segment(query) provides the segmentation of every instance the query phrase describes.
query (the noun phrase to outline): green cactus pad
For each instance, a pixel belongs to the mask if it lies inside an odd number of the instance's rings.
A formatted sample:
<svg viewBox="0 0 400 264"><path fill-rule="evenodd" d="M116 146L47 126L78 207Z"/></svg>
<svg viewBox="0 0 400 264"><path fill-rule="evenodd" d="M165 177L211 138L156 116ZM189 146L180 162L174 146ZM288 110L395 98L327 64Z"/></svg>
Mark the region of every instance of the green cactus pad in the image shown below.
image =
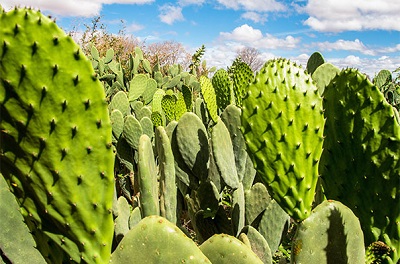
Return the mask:
<svg viewBox="0 0 400 264"><path fill-rule="evenodd" d="M201 251L209 258L212 263L225 264L252 264L263 263L252 250L246 245L242 242L236 238L232 236L224 234L218 234L214 235L203 243L200 246Z"/></svg>
<svg viewBox="0 0 400 264"><path fill-rule="evenodd" d="M323 56L320 52L314 52L309 58L307 62L307 66L306 67L307 71L311 76L317 68L321 65L325 63L325 60Z"/></svg>
<svg viewBox="0 0 400 264"><path fill-rule="evenodd" d="M210 79L208 77L204 76L200 76L200 80L201 92L203 96L208 112L211 118L214 122L218 122L217 104L215 91L212 84Z"/></svg>
<svg viewBox="0 0 400 264"><path fill-rule="evenodd" d="M245 226L242 230L240 235L241 237L244 233L245 234L247 238L253 252L262 260L264 264L272 264L272 255L271 250L267 241L254 227L250 226Z"/></svg>
<svg viewBox="0 0 400 264"><path fill-rule="evenodd" d="M159 163L160 185L160 211L161 215L173 223L177 223L177 191L174 158L172 150L170 141L164 127L160 126L156 128L156 132L155 143L158 155Z"/></svg>
<svg viewBox="0 0 400 264"><path fill-rule="evenodd" d="M165 115L169 121L176 120L176 104L177 98L175 94L165 94L162 99L161 104L162 109L165 114Z"/></svg>
<svg viewBox="0 0 400 264"><path fill-rule="evenodd" d="M162 217L156 216L151 216L143 219L128 232L112 255L110 263L116 264L133 263L211 263L192 240L183 233L178 227Z"/></svg>
<svg viewBox="0 0 400 264"><path fill-rule="evenodd" d="M229 132L224 123L225 122L217 122L212 128L211 134L211 138L213 155L215 162L222 178L227 185L233 189L238 188L239 180L236 168L237 167L232 165L235 164L235 158L232 143Z"/></svg>
<svg viewBox="0 0 400 264"><path fill-rule="evenodd" d="M110 117L112 127L112 131L115 138L118 139L121 135L123 131L124 125L124 118L122 112L117 109L116 109L112 111Z"/></svg>
<svg viewBox="0 0 400 264"><path fill-rule="evenodd" d="M47 260L52 263L69 262L93 262L106 263L109 259L113 234L112 208L113 192L113 168L114 158L111 141L112 133L103 86L96 78L90 61L85 57L77 44L68 36L50 19L33 10L27 9L16 9L6 13L0 13L0 91L1 171L19 201L26 222L34 235L38 248Z"/></svg>
<svg viewBox="0 0 400 264"><path fill-rule="evenodd" d="M129 101L134 101L138 99L143 94L147 87L147 82L148 78L147 75L143 74L136 74L132 79L129 84Z"/></svg>
<svg viewBox="0 0 400 264"><path fill-rule="evenodd" d="M221 118L227 128L229 132L232 143L234 154L237 173L240 181L242 181L245 175L246 162L247 158L246 146L244 138L242 132L240 131L241 123L241 109L234 105L228 105L225 109L221 115Z"/></svg>
<svg viewBox="0 0 400 264"><path fill-rule="evenodd" d="M36 248L36 244L27 226L24 222L23 217L19 211L19 205L14 196L10 191L7 183L2 175L0 174L0 219L0 249L2 253L1 257L2 261L7 260L11 263L24 263L28 260L33 263L46 263L44 258Z"/></svg>
<svg viewBox="0 0 400 264"><path fill-rule="evenodd" d="M128 202L124 196L119 196L116 204L118 212L118 216L116 217L114 221L115 225L114 231L117 242L120 242L121 240L124 236L129 230L130 207Z"/></svg>
<svg viewBox="0 0 400 264"><path fill-rule="evenodd" d="M324 151L321 158L320 171L323 181L326 198L339 200L351 209L359 217L364 234L366 245L378 240L383 241L393 249L394 263L399 259L400 245L400 194L399 190L400 160L400 127L395 119L393 109L386 101L383 94L365 76L354 69L346 69L331 81L324 94L324 103L326 120Z"/></svg>
<svg viewBox="0 0 400 264"><path fill-rule="evenodd" d="M139 155L138 168L138 178L140 194L139 198L141 211L143 217L160 214L159 200L158 196L159 192L156 167L152 144L150 139L147 135L143 134L140 138L139 143L139 147L138 151Z"/></svg>
<svg viewBox="0 0 400 264"><path fill-rule="evenodd" d="M111 112L116 109L117 109L125 116L129 114L130 114L130 106L128 98L125 92L123 91L118 91L113 97L109 106L109 111Z"/></svg>
<svg viewBox="0 0 400 264"><path fill-rule="evenodd" d="M314 80L319 91L319 94L322 95L325 89L325 88L336 75L339 74L340 70L339 68L330 63L325 63L321 65L313 72L312 77L313 81Z"/></svg>
<svg viewBox="0 0 400 264"><path fill-rule="evenodd" d="M339 202L330 200L322 203L313 210L310 216L299 225L292 244L292 255L291 260L295 263L301 264L304 263L310 264L331 263L365 264L365 254L363 234L359 222L357 218L350 209Z"/></svg>
<svg viewBox="0 0 400 264"><path fill-rule="evenodd" d="M129 115L125 117L122 135L133 149L138 149L139 141L140 136L143 134L143 130L141 125L139 121L132 115Z"/></svg>
<svg viewBox="0 0 400 264"><path fill-rule="evenodd" d="M309 75L300 67L285 59L278 59L267 62L257 75L254 82L249 85L247 95L243 100L242 129L249 153L260 176L269 189L272 196L288 214L298 221L305 219L310 213L318 176L318 164L322 150L324 119L321 98Z"/></svg>
<svg viewBox="0 0 400 264"><path fill-rule="evenodd" d="M252 82L254 77L254 73L253 72L248 64L242 61L238 62L236 62L234 66L234 71L232 75L233 86L234 96L235 94L236 105L241 106L242 106L242 102L243 98L246 94L248 85Z"/></svg>
<svg viewBox="0 0 400 264"><path fill-rule="evenodd" d="M207 166L209 158L209 150L207 130L198 116L190 112L186 112L181 118L178 122L176 129L176 140L178 148L182 158L187 166L192 172L195 175L201 180L205 180L207 178L208 170Z"/></svg>
<svg viewBox="0 0 400 264"><path fill-rule="evenodd" d="M387 83L392 81L392 75L390 71L385 69L384 69L380 71L379 71L377 75L374 77L373 82L379 89Z"/></svg>
<svg viewBox="0 0 400 264"><path fill-rule="evenodd" d="M218 69L220 70L216 71L212 79L212 84L215 90L217 103L219 109L225 109L231 102L232 87L232 83L226 70L222 69Z"/></svg>

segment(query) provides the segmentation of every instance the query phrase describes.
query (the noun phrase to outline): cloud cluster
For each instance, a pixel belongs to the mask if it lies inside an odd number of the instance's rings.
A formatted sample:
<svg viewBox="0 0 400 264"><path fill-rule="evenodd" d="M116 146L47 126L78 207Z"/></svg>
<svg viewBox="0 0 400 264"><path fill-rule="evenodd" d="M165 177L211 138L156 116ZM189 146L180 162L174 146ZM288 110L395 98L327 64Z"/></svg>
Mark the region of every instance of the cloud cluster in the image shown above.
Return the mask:
<svg viewBox="0 0 400 264"><path fill-rule="evenodd" d="M231 32L220 32L220 41L232 41L236 42L259 49L265 50L282 48L280 49L291 49L296 48L298 43L300 42L300 38L296 38L290 35L283 38L278 38L268 33L264 34L259 29L255 29L247 24L245 24L236 28Z"/></svg>
<svg viewBox="0 0 400 264"><path fill-rule="evenodd" d="M104 4L146 4L154 2L154 0L69 0L65 1L47 0L1 0L0 3L6 10L11 8L15 6L29 6L33 7L38 8L43 11L46 11L55 15L67 17L69 16L74 17L92 17L100 14L101 9Z"/></svg>
<svg viewBox="0 0 400 264"><path fill-rule="evenodd" d="M253 1L245 0L217 0L217 2L226 8L237 10L254 11L261 12L282 11L286 10L286 6L283 4L274 0L251 0Z"/></svg>
<svg viewBox="0 0 400 264"><path fill-rule="evenodd" d="M309 15L308 19L304 21L304 24L317 31L326 32L334 32L370 30L374 30L378 29L385 30L395 30L400 31L400 1L396 0L350 0L327 0L323 1L317 0L309 0L305 6L298 6L298 10Z"/></svg>
<svg viewBox="0 0 400 264"><path fill-rule="evenodd" d="M159 7L160 14L159 17L161 22L171 25L176 21L183 21L185 20L183 15L182 12L182 7L169 4L166 4Z"/></svg>

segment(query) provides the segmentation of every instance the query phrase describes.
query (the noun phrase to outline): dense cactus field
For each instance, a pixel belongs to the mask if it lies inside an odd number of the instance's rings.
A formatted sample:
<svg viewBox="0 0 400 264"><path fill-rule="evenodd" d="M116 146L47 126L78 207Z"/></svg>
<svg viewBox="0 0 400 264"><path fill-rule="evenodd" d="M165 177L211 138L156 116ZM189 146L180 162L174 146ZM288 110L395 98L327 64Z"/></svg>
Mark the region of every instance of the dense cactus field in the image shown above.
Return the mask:
<svg viewBox="0 0 400 264"><path fill-rule="evenodd" d="M384 69L371 80L355 68L340 69L326 61L319 51L311 55L305 68L285 58L269 59L257 73L238 58L229 68L199 72L204 46L194 53L188 72L180 65L161 66L149 62L138 47L124 66L116 59L111 48L103 58L93 44L88 55L49 18L32 9L20 8L6 12L0 6L0 211L0 251L2 263L164 263L399 263L400 253L400 93L399 76Z"/></svg>

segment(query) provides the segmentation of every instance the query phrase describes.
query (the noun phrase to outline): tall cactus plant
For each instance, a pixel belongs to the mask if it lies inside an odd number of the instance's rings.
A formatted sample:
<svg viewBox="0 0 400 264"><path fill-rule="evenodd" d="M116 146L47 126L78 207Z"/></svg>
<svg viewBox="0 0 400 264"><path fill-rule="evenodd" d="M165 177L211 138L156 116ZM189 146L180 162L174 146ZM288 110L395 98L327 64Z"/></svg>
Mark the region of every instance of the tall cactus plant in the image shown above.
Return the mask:
<svg viewBox="0 0 400 264"><path fill-rule="evenodd" d="M72 262L94 262L105 263L109 259L113 234L113 221L111 212L113 192L113 167L114 157L111 147L111 127L103 87L96 77L90 62L82 53L78 45L68 36L49 18L36 11L29 9L16 9L8 12L0 11L0 97L1 117L0 126L1 136L0 151L1 172L18 200L25 220L31 231L43 256L51 263Z"/></svg>

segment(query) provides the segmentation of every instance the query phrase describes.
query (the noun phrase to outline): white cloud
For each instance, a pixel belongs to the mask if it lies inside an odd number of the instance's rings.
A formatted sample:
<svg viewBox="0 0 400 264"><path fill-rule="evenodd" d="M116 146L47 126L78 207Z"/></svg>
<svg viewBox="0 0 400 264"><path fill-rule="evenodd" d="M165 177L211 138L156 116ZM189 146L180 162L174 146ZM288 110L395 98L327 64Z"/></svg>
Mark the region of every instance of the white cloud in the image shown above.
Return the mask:
<svg viewBox="0 0 400 264"><path fill-rule="evenodd" d="M128 33L129 32L132 33L132 32L136 32L141 30L144 29L144 26L140 24L134 23L132 23L128 25L126 29Z"/></svg>
<svg viewBox="0 0 400 264"><path fill-rule="evenodd" d="M394 57L383 56L379 58L362 58L352 55L350 55L344 58L337 58L327 59L328 62L330 62L340 68L345 68L349 67L358 69L362 72L366 74L372 79L380 70L385 69L392 71L400 67L400 56Z"/></svg>
<svg viewBox="0 0 400 264"><path fill-rule="evenodd" d="M252 42L261 40L263 37L263 35L261 31L257 29L255 29L250 26L246 24L236 28L230 33L225 32L221 32L220 35L223 39L239 41L240 42Z"/></svg>
<svg viewBox="0 0 400 264"><path fill-rule="evenodd" d="M204 0L179 0L178 2L180 6L195 5L201 5L206 1Z"/></svg>
<svg viewBox="0 0 400 264"><path fill-rule="evenodd" d="M377 29L388 30L395 30L400 31L400 1L396 0L350 0L327 0L323 1L317 0L309 0L306 6L299 6L299 11L307 13L310 17L303 23L309 26L315 30L326 32L338 32L354 30L358 31L363 30L373 30Z"/></svg>
<svg viewBox="0 0 400 264"><path fill-rule="evenodd" d="M231 32L220 32L220 41L232 41L236 42L252 47L262 50L282 48L283 49L291 49L296 48L298 43L300 42L300 38L295 38L289 35L284 38L278 38L269 34L263 35L261 31L250 26L246 24L236 28Z"/></svg>
<svg viewBox="0 0 400 264"><path fill-rule="evenodd" d="M90 17L94 16L99 15L103 5L106 4L146 4L151 3L155 0L74 0L62 1L50 0L52 1L44 0L0 0L0 4L7 10L15 6L28 6L42 10L48 12L52 14L66 17L70 16L81 17Z"/></svg>
<svg viewBox="0 0 400 264"><path fill-rule="evenodd" d="M243 13L241 16L241 18L249 20L251 20L256 23L260 23L262 24L267 21L267 14L263 13L259 13L251 11L250 11Z"/></svg>
<svg viewBox="0 0 400 264"><path fill-rule="evenodd" d="M365 55L369 55L373 56L376 55L376 51L367 48L359 39L355 39L354 41L351 41L340 39L334 42L319 42L311 44L311 46L316 47L320 50L328 51L337 50L356 51L361 53Z"/></svg>
<svg viewBox="0 0 400 264"><path fill-rule="evenodd" d="M274 0L217 0L217 2L227 8L237 10L241 9L249 11L267 12L270 11L282 11L286 10L286 9L285 5L281 3Z"/></svg>
<svg viewBox="0 0 400 264"><path fill-rule="evenodd" d="M160 12L159 19L160 17L161 22L171 25L176 21L181 21L185 20L182 13L182 7L178 6L174 6L170 4L165 4L159 8Z"/></svg>

